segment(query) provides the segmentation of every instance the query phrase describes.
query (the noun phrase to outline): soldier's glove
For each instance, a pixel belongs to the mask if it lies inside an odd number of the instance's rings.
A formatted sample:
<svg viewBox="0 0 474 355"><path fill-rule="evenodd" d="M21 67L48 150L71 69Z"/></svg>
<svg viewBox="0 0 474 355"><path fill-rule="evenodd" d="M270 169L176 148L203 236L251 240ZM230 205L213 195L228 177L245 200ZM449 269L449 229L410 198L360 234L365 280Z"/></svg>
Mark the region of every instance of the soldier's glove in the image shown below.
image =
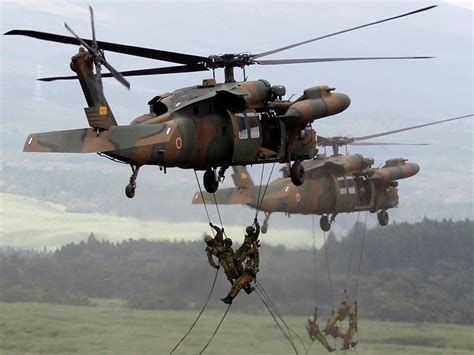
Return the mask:
<svg viewBox="0 0 474 355"><path fill-rule="evenodd" d="M258 224L258 221L256 216L254 219L254 223L257 224Z"/></svg>
<svg viewBox="0 0 474 355"><path fill-rule="evenodd" d="M213 227L213 226L212 222L209 222L209 226Z"/></svg>
<svg viewBox="0 0 474 355"><path fill-rule="evenodd" d="M218 264L216 267L215 265L215 269L218 269L216 270L220 269L220 267Z"/></svg>

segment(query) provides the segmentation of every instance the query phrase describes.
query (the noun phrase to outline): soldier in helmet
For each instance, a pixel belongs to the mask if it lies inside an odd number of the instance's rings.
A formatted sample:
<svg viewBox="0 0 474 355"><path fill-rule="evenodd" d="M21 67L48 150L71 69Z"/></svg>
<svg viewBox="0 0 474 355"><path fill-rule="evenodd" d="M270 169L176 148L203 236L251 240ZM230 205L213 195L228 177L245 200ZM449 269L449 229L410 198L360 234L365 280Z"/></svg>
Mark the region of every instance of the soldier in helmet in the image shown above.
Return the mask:
<svg viewBox="0 0 474 355"><path fill-rule="evenodd" d="M218 226L214 225L210 221L209 225L217 232L214 238L208 234L205 234L204 239L207 245L206 250L209 263L213 268L219 269L219 265L214 262L213 256L219 257L224 248L224 242L223 244L224 234L224 228L219 228Z"/></svg>
<svg viewBox="0 0 474 355"><path fill-rule="evenodd" d="M220 246L224 245L223 244L224 236L224 228L220 228L210 222L209 221L209 226L213 228L216 232L216 234L214 238L215 242Z"/></svg>
<svg viewBox="0 0 474 355"><path fill-rule="evenodd" d="M347 316L350 310L350 305L348 296L346 290L344 290L343 297L337 312L335 314L333 313L332 317L329 319L326 327L323 331L326 335L328 334L331 328L335 326L335 325L338 320L340 321L344 320Z"/></svg>
<svg viewBox="0 0 474 355"><path fill-rule="evenodd" d="M205 234L204 236L204 240L206 244L207 245L205 250L206 250L207 255L209 264L214 268L219 269L219 265L214 262L213 256L218 256L220 253L219 247L217 246L215 241L213 237L209 234Z"/></svg>
<svg viewBox="0 0 474 355"><path fill-rule="evenodd" d="M235 258L239 264L240 263L243 262L249 254L252 249L255 254L255 250L253 250L252 245L255 243L257 247L259 247L258 242L258 238L260 231L260 226L256 217L254 220L255 228L252 226L247 226L245 231L246 231L244 242L241 247L237 250L235 254ZM253 256L256 260L257 266L259 263L258 248L255 247L257 254Z"/></svg>
<svg viewBox="0 0 474 355"><path fill-rule="evenodd" d="M345 335L343 347L341 350L345 350L349 349L349 346L355 347L356 346L358 342L356 341L352 341L354 335L358 330L357 324L358 322L358 308L357 303L358 302L354 301L354 308L349 314L349 327Z"/></svg>
<svg viewBox="0 0 474 355"><path fill-rule="evenodd" d="M231 304L234 299L243 287L247 293L251 293L254 289L254 288L250 286L251 281L255 280L258 269L259 271L258 245L256 240L252 239L248 241L247 249L245 251L244 269L242 274L237 279L226 297L221 299L225 304ZM242 255L239 257L242 258Z"/></svg>
<svg viewBox="0 0 474 355"><path fill-rule="evenodd" d="M316 306L314 313L314 315L309 317L308 319L308 323L306 328L308 332L309 338L313 341L317 339L328 351L328 352L332 352L336 350L330 346L326 338L321 332L318 325L317 324L318 313L318 309Z"/></svg>
<svg viewBox="0 0 474 355"><path fill-rule="evenodd" d="M223 248L221 252L218 257L220 264L223 268L226 275L231 284L233 285L235 280L241 275L236 265L234 257L234 251L232 248L232 240L229 238L225 238L223 244Z"/></svg>

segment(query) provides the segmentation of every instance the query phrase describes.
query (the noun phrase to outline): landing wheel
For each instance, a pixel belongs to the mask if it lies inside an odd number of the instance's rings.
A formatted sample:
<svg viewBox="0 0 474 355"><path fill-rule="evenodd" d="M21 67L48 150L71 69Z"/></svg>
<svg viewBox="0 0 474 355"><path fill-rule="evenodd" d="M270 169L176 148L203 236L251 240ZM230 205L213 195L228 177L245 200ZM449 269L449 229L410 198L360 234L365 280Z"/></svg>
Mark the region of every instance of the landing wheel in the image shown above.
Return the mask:
<svg viewBox="0 0 474 355"><path fill-rule="evenodd" d="M216 192L218 188L219 182L216 176L215 171L208 169L204 174L203 180L204 186L207 192L211 193L215 193Z"/></svg>
<svg viewBox="0 0 474 355"><path fill-rule="evenodd" d="M320 226L322 230L326 232L330 230L331 226L331 223L328 216L326 215L322 215L320 219Z"/></svg>
<svg viewBox="0 0 474 355"><path fill-rule="evenodd" d="M296 186L300 186L304 183L305 177L305 171L300 161L296 160L292 165L290 175L292 183Z"/></svg>
<svg viewBox="0 0 474 355"><path fill-rule="evenodd" d="M128 184L125 189L125 193L128 198L133 198L135 194L135 186L131 185L133 184Z"/></svg>
<svg viewBox="0 0 474 355"><path fill-rule="evenodd" d="M377 217L378 221L381 226L386 226L389 222L389 215L387 211L386 210L382 210L377 213Z"/></svg>
<svg viewBox="0 0 474 355"><path fill-rule="evenodd" d="M130 177L130 181L128 185L127 185L125 189L125 193L128 198L133 198L135 194L136 185L136 181L140 168L140 166L136 165L130 165L132 170L132 176Z"/></svg>

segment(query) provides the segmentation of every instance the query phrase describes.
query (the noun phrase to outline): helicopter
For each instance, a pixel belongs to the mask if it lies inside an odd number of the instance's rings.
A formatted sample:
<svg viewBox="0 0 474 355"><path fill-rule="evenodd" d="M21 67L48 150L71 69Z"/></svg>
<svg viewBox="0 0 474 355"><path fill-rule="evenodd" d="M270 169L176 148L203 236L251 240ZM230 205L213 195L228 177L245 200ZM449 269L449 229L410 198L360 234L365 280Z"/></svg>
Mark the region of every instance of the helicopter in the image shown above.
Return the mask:
<svg viewBox="0 0 474 355"><path fill-rule="evenodd" d="M37 79L48 82L59 80L79 80L88 107L84 109L90 127L77 129L29 134L24 145L24 152L89 153L94 152L113 161L129 164L133 173L125 189L126 197L134 198L137 178L141 166L155 165L165 172L167 168L176 167L185 169L204 170L203 183L207 192L214 193L224 179L226 171L230 166L271 163L283 163L287 165L291 182L296 186L302 186L305 178L305 170L302 162L315 156L314 144L316 140L313 130L304 129L316 120L343 112L350 106L350 98L346 94L334 92L334 88L324 85L307 88L300 97L293 101L283 99L286 93L284 85L271 85L267 80L247 81L245 75L245 67L252 65L275 65L326 62L372 60L425 59L433 57L421 56L399 57L300 58L292 59L260 59L266 56L330 37L433 9L434 5L399 15L339 31L257 54L245 53L201 56L100 41L96 39L93 10L89 6L92 32L92 39L83 39L65 23L66 28L72 36L28 30L11 30L3 35L20 35L48 41L81 46L78 53L72 57L70 67L77 75L42 78ZM192 86L157 95L148 101L149 111L133 120L129 125L119 125L105 97L102 82L103 78L113 77L130 90L126 76L152 75L195 72L212 70L213 78L203 80L201 85ZM118 71L106 60L104 51L108 51L180 64L173 66L145 69ZM216 83L215 70L224 68L225 83ZM241 68L244 72L244 82L235 82L234 68ZM102 65L110 72L102 74Z"/></svg>
<svg viewBox="0 0 474 355"><path fill-rule="evenodd" d="M270 215L275 212L282 212L286 214L321 215L320 226L323 231L329 231L338 214L365 211L376 213L379 224L385 227L389 222L388 209L399 207L398 180L416 175L420 169L418 164L410 162L403 158L388 159L380 168L373 168L374 160L358 154L346 155L339 154L339 147L350 145L427 145L422 143L365 142L370 139L474 116L470 114L395 130L359 137L329 137L317 136L316 146L333 148L333 156L321 154L303 163L308 177L302 186L294 186L289 179L287 168L282 168L283 176L264 186L254 184L250 175L245 167L234 167L232 177L236 187L222 189L213 195L205 193L195 192L192 204L241 204L264 212L265 218L261 231L267 233Z"/></svg>

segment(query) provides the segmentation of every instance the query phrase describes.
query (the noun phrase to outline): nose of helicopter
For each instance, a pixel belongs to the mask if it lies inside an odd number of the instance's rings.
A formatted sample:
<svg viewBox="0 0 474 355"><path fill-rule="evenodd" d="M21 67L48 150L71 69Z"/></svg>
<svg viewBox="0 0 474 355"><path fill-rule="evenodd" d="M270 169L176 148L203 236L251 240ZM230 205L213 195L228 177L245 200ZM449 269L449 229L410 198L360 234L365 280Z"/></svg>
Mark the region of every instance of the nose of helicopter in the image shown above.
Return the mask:
<svg viewBox="0 0 474 355"><path fill-rule="evenodd" d="M334 93L331 95L338 103L338 112L341 112L347 109L350 105L351 101L349 96L343 93Z"/></svg>

